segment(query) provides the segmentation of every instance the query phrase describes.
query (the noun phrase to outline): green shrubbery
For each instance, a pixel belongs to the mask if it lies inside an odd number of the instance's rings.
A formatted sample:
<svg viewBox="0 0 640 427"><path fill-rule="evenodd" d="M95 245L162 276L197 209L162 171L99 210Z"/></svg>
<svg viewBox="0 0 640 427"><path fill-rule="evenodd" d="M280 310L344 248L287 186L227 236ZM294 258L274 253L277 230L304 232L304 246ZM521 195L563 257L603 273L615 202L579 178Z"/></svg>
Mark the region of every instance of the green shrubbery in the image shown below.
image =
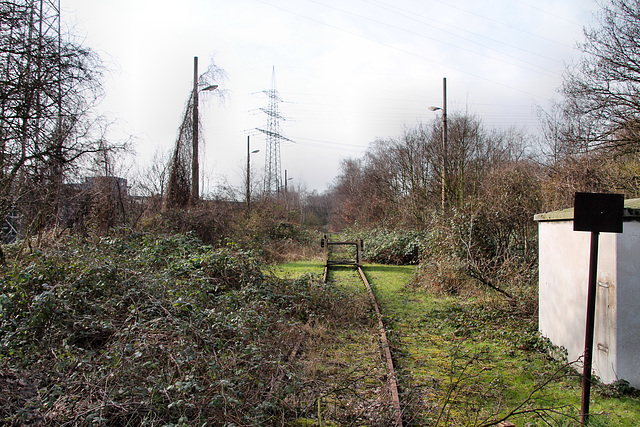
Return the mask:
<svg viewBox="0 0 640 427"><path fill-rule="evenodd" d="M9 424L41 422L48 426L69 423L76 425L190 425L235 423L239 425L268 425L295 418L307 408L304 376L287 357L301 337L304 325L310 322L338 323L351 304L349 295L307 277L293 281L267 276L254 253L229 244L221 248L208 247L192 235L163 236L136 234L85 241L72 239L23 256L5 267L0 282L0 382L4 389L0 401L0 419ZM7 259L16 259L17 247L7 247Z"/></svg>
<svg viewBox="0 0 640 427"><path fill-rule="evenodd" d="M411 229L392 230L388 229L348 229L341 234L341 239L352 241L364 239L363 259L370 262L401 265L419 264L413 284L449 294L457 294L481 288L490 289L515 302L526 300L530 306L529 311L535 312L535 287L537 279L537 232L533 219L532 209L519 211L519 207L507 200L500 203L486 203L468 206L464 209L451 209L446 215L434 214L425 230Z"/></svg>
<svg viewBox="0 0 640 427"><path fill-rule="evenodd" d="M536 312L537 260L538 256L537 227L533 219L534 214L542 210L541 195L536 176L527 167L515 166L495 171L486 178L481 197L458 208L453 208L444 215L438 214L432 217L428 228L433 231L426 242L417 283L449 293L457 293L464 289L483 288L491 289L513 301L528 301L530 313Z"/></svg>
<svg viewBox="0 0 640 427"><path fill-rule="evenodd" d="M395 230L383 229L362 230L346 229L342 234L346 240L353 241L357 239L363 239L364 245L363 256L365 260L376 263L402 265L417 264L419 261L424 250L425 241L428 239L429 233L425 231L412 229Z"/></svg>

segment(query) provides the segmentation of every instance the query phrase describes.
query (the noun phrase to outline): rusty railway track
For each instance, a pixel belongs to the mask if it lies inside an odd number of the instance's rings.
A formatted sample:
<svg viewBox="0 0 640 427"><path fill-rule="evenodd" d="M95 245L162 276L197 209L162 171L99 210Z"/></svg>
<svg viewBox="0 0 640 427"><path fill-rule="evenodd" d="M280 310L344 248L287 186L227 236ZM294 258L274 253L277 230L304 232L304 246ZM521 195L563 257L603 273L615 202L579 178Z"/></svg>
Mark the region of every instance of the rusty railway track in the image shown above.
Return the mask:
<svg viewBox="0 0 640 427"><path fill-rule="evenodd" d="M321 244L326 253L323 280L326 284L329 268L332 266L351 266L355 267L366 288L377 318L380 344L386 363L387 369L387 384L392 399L392 403L394 410L394 425L397 427L403 427L402 407L400 403L398 387L398 382L393 360L381 312L371 286L362 268L361 262L363 246L363 241L359 239L353 242L341 241L331 241L327 235L324 235ZM344 248L352 247L352 251L351 255L354 255L353 250L355 250L355 256L350 257L343 251L337 259L332 259L332 249L337 247Z"/></svg>

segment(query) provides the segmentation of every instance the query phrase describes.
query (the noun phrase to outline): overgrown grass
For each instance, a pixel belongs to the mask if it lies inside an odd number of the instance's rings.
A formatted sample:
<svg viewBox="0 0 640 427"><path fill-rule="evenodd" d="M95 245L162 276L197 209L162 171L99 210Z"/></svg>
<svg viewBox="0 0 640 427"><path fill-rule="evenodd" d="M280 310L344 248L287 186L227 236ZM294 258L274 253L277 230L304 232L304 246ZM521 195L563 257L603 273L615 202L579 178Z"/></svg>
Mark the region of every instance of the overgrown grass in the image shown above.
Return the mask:
<svg viewBox="0 0 640 427"><path fill-rule="evenodd" d="M6 247L7 263L0 278L0 418L7 425L261 425L388 425L392 415L385 389L385 368L379 354L377 333L369 299L353 268L333 268L328 284L320 284L321 262L300 262L278 267L272 276L254 253L230 244L222 248L208 247L192 236L138 234L87 241L70 238L18 256L18 247ZM365 267L381 305L400 378L405 417L411 425L488 425L506 417L520 425L576 425L580 384L573 372L546 356L547 344L537 336L535 321L518 307L486 297L466 298L436 295L409 287L414 267L373 265ZM640 415L640 405L633 391L598 386L592 396L593 425L612 426L635 425Z"/></svg>
<svg viewBox="0 0 640 427"><path fill-rule="evenodd" d="M358 275L352 267L334 267L329 271L328 284L339 292L350 294L354 303L348 310L361 317L361 321L335 328L331 328L318 324L309 329L309 339L304 346L304 350L300 355L300 362L304 371L314 379L322 392L316 396L317 412L312 420L297 420L302 425L318 425L319 419L326 425L338 425L385 426L392 425L393 410L386 386L386 367L380 356L378 332L369 297ZM276 271L283 277L288 277L307 269L316 272L323 272L323 263L294 262L278 266Z"/></svg>
<svg viewBox="0 0 640 427"><path fill-rule="evenodd" d="M208 247L192 236L138 234L89 241L68 239L19 256L17 247L6 247L9 265L3 268L0 284L0 421L5 424L149 426L206 425L282 425L302 417L312 417L316 412L316 403L332 389L292 356L302 346L323 345L322 331L368 328L369 319L353 308L364 305L356 295L321 283L309 275L287 280L268 275L253 253L231 245L221 248Z"/></svg>
<svg viewBox="0 0 640 427"><path fill-rule="evenodd" d="M548 357L549 344L537 334L537 322L517 307L491 298L467 298L439 296L407 286L411 279L412 267L366 266L365 271L371 282L384 314L400 377L407 416L416 425L463 425L472 426L489 425L506 417L517 425L542 426L552 425L562 426L579 425L580 381L574 370L559 362ZM613 387L597 386L592 394L592 424L606 426L635 426L640 415L640 400L632 395L623 395Z"/></svg>
<svg viewBox="0 0 640 427"><path fill-rule="evenodd" d="M285 278L296 278L302 275L306 274L319 275L323 274L324 269L322 263L318 261L295 261L276 265L273 268L274 273L279 276Z"/></svg>

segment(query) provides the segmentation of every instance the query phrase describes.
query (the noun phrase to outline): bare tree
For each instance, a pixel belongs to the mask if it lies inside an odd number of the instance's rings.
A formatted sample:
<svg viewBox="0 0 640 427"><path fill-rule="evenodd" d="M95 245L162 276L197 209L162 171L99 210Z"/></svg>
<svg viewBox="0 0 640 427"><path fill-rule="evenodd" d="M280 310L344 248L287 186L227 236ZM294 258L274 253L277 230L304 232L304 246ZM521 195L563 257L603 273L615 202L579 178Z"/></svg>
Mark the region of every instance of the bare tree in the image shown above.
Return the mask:
<svg viewBox="0 0 640 427"><path fill-rule="evenodd" d="M381 195L389 200L397 214L409 223L419 223L424 221L428 208L433 207L434 193L437 186L436 179L440 176L437 171L438 165L441 158L436 145L441 145L440 140L426 127L422 125L413 128L406 128L400 137L376 141L367 153L365 157L367 164L367 175L376 184Z"/></svg>
<svg viewBox="0 0 640 427"><path fill-rule="evenodd" d="M585 29L585 42L577 46L583 55L580 62L568 69L562 90L565 97L565 115L564 138L586 149L612 145L620 148L637 150L640 146L640 0L607 0L597 17L599 26Z"/></svg>
<svg viewBox="0 0 640 427"><path fill-rule="evenodd" d="M138 171L137 175L134 179L133 188L134 192L145 200L145 209L151 210L152 212L156 212L160 210L162 206L162 202L166 195L169 171L169 157L166 152L156 151L153 156L149 165L142 170Z"/></svg>
<svg viewBox="0 0 640 427"><path fill-rule="evenodd" d="M481 189L485 176L494 169L506 164L522 161L526 158L529 139L525 133L515 129L487 131L479 118L469 114L455 113L450 118L448 143L445 151L442 144L441 121L435 120L429 125L421 125L412 129L405 129L400 137L375 140L362 159L344 161L334 187L341 218L346 224L357 222L361 224L421 226L427 223L432 211L440 207L443 173L446 181L446 200L449 207L463 208L482 194ZM446 167L442 170L443 160Z"/></svg>
<svg viewBox="0 0 640 427"><path fill-rule="evenodd" d="M337 176L333 185L332 190L334 201L331 214L331 223L333 228L338 229L362 219L362 215L359 209L363 196L362 189L364 185L364 181L362 163L361 159L343 159L340 164L341 173Z"/></svg>
<svg viewBox="0 0 640 427"><path fill-rule="evenodd" d="M0 220L4 219L9 212L18 212L24 222L37 229L57 220L63 183L66 172L88 153L94 153L105 149L105 142L95 118L91 119L89 113L102 92L100 82L102 66L98 57L90 50L75 42L71 35L47 34L38 31L37 2L25 0L0 1L0 108Z"/></svg>
<svg viewBox="0 0 640 427"><path fill-rule="evenodd" d="M303 225L315 227L320 227L324 228L328 225L331 208L331 196L329 192L325 192L320 195L315 189L313 191L304 195L302 203L302 221Z"/></svg>

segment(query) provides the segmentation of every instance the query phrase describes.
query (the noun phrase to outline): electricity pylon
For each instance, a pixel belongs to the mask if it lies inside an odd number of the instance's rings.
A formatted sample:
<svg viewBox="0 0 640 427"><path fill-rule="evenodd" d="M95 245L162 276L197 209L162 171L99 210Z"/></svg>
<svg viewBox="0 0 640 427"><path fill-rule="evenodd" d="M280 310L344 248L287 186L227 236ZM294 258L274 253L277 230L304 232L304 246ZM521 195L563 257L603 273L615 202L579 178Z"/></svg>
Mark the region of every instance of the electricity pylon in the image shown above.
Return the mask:
<svg viewBox="0 0 640 427"><path fill-rule="evenodd" d="M262 91L268 96L269 100L268 107L259 109L267 115L267 122L266 129L255 128L266 135L265 173L263 190L265 196L274 195L278 195L283 184L281 163L280 146L281 140L294 142L282 135L280 127L280 121L285 119L279 112L279 104L283 102L276 88L275 73L275 67L273 67L271 84L271 88L267 91Z"/></svg>

